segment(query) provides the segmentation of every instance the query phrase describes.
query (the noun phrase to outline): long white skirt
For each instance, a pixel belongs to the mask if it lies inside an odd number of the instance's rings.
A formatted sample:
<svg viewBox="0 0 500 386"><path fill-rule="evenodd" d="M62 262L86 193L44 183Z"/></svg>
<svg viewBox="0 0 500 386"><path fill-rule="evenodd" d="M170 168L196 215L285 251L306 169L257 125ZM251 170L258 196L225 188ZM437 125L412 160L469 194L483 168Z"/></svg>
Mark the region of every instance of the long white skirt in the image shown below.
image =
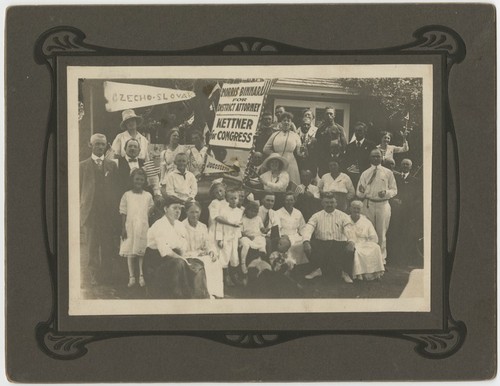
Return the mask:
<svg viewBox="0 0 500 386"><path fill-rule="evenodd" d="M200 256L192 256L200 260L204 263L206 276L207 288L209 294L222 298L224 297L223 284L223 275L222 266L219 260L213 261L209 255L204 255Z"/></svg>
<svg viewBox="0 0 500 386"><path fill-rule="evenodd" d="M355 249L352 275L354 279L363 280L373 280L381 277L385 271L384 266L384 262L380 247L377 243L367 241L363 242L355 243Z"/></svg>

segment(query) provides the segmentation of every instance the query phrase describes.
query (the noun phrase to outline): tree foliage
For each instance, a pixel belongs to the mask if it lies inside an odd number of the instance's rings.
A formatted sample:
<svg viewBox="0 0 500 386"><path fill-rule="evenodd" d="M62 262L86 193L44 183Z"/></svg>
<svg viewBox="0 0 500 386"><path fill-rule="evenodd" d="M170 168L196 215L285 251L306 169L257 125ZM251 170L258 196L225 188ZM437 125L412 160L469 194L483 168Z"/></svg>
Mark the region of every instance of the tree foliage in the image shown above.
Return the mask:
<svg viewBox="0 0 500 386"><path fill-rule="evenodd" d="M408 124L409 128L417 129L421 128L422 122L422 78L344 78L339 80L339 84L349 91L358 93L362 96L377 98L384 109L388 120L404 120L404 118L409 112L409 120Z"/></svg>

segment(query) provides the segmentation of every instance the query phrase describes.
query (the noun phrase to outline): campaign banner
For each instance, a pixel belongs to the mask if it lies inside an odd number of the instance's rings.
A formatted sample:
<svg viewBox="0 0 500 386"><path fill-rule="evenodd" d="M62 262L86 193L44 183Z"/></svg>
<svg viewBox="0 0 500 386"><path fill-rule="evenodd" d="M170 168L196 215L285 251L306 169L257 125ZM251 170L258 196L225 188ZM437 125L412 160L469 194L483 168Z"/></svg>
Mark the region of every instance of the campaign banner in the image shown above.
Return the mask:
<svg viewBox="0 0 500 386"><path fill-rule="evenodd" d="M219 161L213 157L208 155L207 158L204 169L203 170L203 174L228 173L236 171L235 170L235 169Z"/></svg>
<svg viewBox="0 0 500 386"><path fill-rule="evenodd" d="M225 83L222 87L213 125L210 135L210 145L244 149L251 149L253 142L253 138L255 134L266 95L271 87L272 81L259 81L257 82Z"/></svg>
<svg viewBox="0 0 500 386"><path fill-rule="evenodd" d="M122 83L107 81L104 82L104 95L107 102L105 106L108 112L122 111L123 110L182 101L190 99L195 97L195 93L191 91L135 84Z"/></svg>

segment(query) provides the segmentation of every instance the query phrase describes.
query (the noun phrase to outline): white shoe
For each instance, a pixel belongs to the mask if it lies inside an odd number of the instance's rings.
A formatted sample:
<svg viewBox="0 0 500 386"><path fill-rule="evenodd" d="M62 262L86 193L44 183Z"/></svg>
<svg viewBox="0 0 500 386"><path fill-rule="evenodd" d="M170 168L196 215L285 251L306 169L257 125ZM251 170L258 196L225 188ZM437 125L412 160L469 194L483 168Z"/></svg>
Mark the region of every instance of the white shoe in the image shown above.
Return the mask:
<svg viewBox="0 0 500 386"><path fill-rule="evenodd" d="M305 279L309 279L307 280L313 279L317 277L323 276L322 275L322 273L321 268L319 268L305 276Z"/></svg>
<svg viewBox="0 0 500 386"><path fill-rule="evenodd" d="M345 283L349 283L352 284L353 282L353 281L349 275L343 271L342 272L342 279L343 279Z"/></svg>

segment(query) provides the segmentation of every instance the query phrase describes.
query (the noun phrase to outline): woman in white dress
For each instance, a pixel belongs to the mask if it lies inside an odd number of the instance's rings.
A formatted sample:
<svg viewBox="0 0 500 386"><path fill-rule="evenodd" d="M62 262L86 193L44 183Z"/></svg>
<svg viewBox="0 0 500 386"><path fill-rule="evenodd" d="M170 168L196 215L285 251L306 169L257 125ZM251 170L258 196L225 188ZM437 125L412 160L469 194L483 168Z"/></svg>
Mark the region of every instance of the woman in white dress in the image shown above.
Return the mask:
<svg viewBox="0 0 500 386"><path fill-rule="evenodd" d="M281 236L288 236L291 242L291 246L288 252L290 258L294 260L296 264L303 264L309 262L304 252L303 243L302 232L306 224L306 223L302 214L299 210L294 207L295 203L295 196L293 192L289 192L285 194L284 203L284 207L277 210L277 214L280 220L280 227L279 231Z"/></svg>
<svg viewBox="0 0 500 386"><path fill-rule="evenodd" d="M381 138L381 143L376 147L381 151L382 155L382 161L390 160L394 160L394 153L400 153L409 151L409 145L407 139L408 131L401 132L403 138L403 145L401 146L389 145L392 138L392 134L383 130Z"/></svg>
<svg viewBox="0 0 500 386"><path fill-rule="evenodd" d="M213 246L209 241L207 226L199 221L201 211L201 207L199 203L195 201L191 201L186 204L186 210L187 218L182 222L186 229L187 243L186 257L198 259L203 262L205 269L207 285L208 291L212 298L223 298L223 271L219 261L213 250Z"/></svg>
<svg viewBox="0 0 500 386"><path fill-rule="evenodd" d="M355 244L355 248L352 277L358 280L370 280L379 279L384 273L384 262L380 248L378 244L378 238L375 230L371 222L364 216L360 214L363 207L363 202L355 200L351 202L350 208L351 212L351 223L346 226L345 232L349 241L351 241Z"/></svg>
<svg viewBox="0 0 500 386"><path fill-rule="evenodd" d="M162 151L160 155L160 181L163 181L164 176L169 172L175 170L175 166L174 161L177 154L182 153L188 153L188 149L186 146L179 144L180 138L180 134L178 129L174 127L167 135L167 139L168 143L166 146L165 150Z"/></svg>
<svg viewBox="0 0 500 386"><path fill-rule="evenodd" d="M301 149L301 140L299 135L295 132L291 130L291 126L293 115L285 111L279 118L278 129L277 133L273 133L265 145L263 151L265 154L269 155L273 153L277 153L283 157L288 161L288 166L286 170L287 171L291 182L292 182L296 185L300 185L300 176L295 154L300 155Z"/></svg>

